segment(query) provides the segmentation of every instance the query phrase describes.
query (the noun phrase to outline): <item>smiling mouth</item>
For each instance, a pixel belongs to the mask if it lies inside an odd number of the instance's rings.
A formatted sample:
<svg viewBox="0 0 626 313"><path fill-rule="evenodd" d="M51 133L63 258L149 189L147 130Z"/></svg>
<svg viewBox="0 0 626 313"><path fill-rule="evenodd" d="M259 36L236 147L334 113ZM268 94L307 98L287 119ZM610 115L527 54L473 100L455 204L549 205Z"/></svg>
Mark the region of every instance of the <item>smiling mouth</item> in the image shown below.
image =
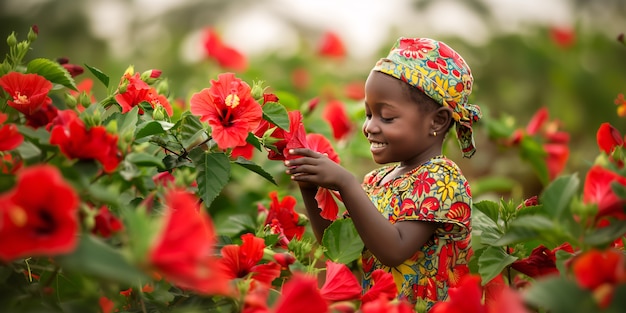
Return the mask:
<svg viewBox="0 0 626 313"><path fill-rule="evenodd" d="M383 148L387 146L387 143L374 142L370 142L370 148L373 149L379 149Z"/></svg>

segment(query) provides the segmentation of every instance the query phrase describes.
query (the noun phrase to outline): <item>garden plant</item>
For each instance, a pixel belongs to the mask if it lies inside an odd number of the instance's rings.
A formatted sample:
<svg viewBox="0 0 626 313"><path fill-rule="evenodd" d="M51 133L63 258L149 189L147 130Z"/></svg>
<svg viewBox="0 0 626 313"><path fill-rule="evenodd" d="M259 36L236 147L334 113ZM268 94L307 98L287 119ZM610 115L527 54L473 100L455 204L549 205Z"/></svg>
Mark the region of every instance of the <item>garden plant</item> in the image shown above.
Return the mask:
<svg viewBox="0 0 626 313"><path fill-rule="evenodd" d="M359 259L363 246L350 220L342 217L342 202L332 190L318 189L321 216L334 221L318 244L313 237L292 182L284 172L283 162L291 148L308 147L326 154L336 162L345 162L344 155L338 153L358 128L353 122L361 112L346 109L338 99L326 102L322 113L317 99L297 100L285 90L257 81L247 81L229 69L240 67L242 60L220 42L214 42L213 57L225 69L205 81L187 96L174 94L161 70L128 67L121 77L112 77L90 64L76 65L65 59L29 58L30 49L40 34L34 25L23 40L14 32L5 40L10 50L0 65L0 312L180 312L424 312L419 302L415 307L395 298L397 290L389 273L379 272L372 289L363 294L359 282ZM515 152L542 185L537 194L523 200L508 198L476 200L472 209L472 261L468 272L445 276L458 278L447 302L437 304L430 312L623 312L626 308L626 256L623 249L626 231L626 154L624 130L606 121L596 131L597 153L584 172L563 173L572 140L545 108L540 108L525 127L486 115L488 138L502 149ZM623 95L615 95L615 113L626 118L626 101ZM326 55L343 53L331 39ZM349 88L352 98L361 99L360 85ZM92 89L105 88L106 94L98 99Z"/></svg>

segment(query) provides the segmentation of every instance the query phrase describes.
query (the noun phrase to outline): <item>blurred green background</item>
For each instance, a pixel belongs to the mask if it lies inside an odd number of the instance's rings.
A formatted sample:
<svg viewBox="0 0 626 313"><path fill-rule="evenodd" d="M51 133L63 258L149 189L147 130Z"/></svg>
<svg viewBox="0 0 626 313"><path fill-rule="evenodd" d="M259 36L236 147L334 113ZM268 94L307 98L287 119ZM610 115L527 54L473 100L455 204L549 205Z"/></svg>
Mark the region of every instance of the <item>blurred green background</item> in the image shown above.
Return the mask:
<svg viewBox="0 0 626 313"><path fill-rule="evenodd" d="M626 46L617 39L626 29L626 0L567 1L499 1L495 0L449 1L394 0L390 1L202 0L171 1L163 0L1 0L0 5L0 37L5 38L13 31L23 40L32 24L39 25L39 37L27 59L38 57L54 58L67 57L71 63L99 68L115 81L131 63L140 72L153 68L160 69L169 82L171 97L186 102L192 93L208 86L218 73L226 71L202 54L202 33L210 26L221 35L224 42L242 52L248 60L248 68L236 74L250 83L260 79L280 95L282 104L298 108L317 96L321 99L318 110L309 119L308 130L324 133L330 138L330 129L318 115L326 100L335 97L344 101L356 128L350 140L334 143L345 166L361 176L375 167L360 131L362 102L347 98L343 89L350 83L363 83L373 63L385 54L397 37L430 37L445 41L464 57L472 69L475 80L471 101L484 109L484 122L475 126L478 153L470 160L462 159L454 140L449 140L448 156L458 162L472 185L486 179L503 178L501 185L477 194L480 199L507 196L523 198L536 194L542 186L529 165L520 159L515 149L506 149L493 140L494 132L485 125L505 125L504 135L516 128L523 128L539 107L548 107L550 118L562 121L562 129L570 134L570 157L563 173L584 173L598 154L594 133L602 122L609 122L626 133L626 120L617 116L614 100L620 93L626 93ZM258 178L242 179L246 172L234 174L240 183L227 189L220 205L232 207L265 197L269 189L276 189ZM326 31L338 33L345 45L348 56L339 59L325 58L317 54L319 42ZM261 156L256 160L275 174L283 193L296 194L278 162L268 162ZM308 82L301 88L294 81L294 72L307 72ZM98 97L107 93L100 84L92 90ZM85 73L76 78L77 82L92 75ZM6 54L7 46L2 44L0 54Z"/></svg>

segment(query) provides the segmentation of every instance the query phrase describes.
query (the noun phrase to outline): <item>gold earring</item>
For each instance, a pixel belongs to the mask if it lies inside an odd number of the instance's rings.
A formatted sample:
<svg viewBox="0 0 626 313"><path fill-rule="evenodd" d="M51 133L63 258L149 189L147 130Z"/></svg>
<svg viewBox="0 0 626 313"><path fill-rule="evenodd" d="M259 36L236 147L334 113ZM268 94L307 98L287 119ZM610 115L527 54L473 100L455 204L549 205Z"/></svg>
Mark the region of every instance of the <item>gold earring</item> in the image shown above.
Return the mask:
<svg viewBox="0 0 626 313"><path fill-rule="evenodd" d="M436 131L433 131L433 136L435 136L436 138L437 134Z"/></svg>

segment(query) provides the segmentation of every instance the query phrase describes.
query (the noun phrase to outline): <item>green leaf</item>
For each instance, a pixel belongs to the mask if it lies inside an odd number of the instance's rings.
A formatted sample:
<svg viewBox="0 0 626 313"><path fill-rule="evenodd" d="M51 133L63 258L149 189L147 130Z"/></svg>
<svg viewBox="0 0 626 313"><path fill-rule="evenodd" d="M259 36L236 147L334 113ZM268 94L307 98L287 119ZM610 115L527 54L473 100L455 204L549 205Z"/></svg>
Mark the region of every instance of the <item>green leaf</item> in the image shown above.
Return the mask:
<svg viewBox="0 0 626 313"><path fill-rule="evenodd" d="M240 234L245 231L255 232L255 223L251 216L247 214L236 214L234 215L229 215L225 221L215 224L217 233L227 236L232 237L236 236Z"/></svg>
<svg viewBox="0 0 626 313"><path fill-rule="evenodd" d="M198 172L197 178L199 195L203 200L206 207L209 207L211 203L219 194L230 179L230 159L223 153L208 153L199 148L191 150L190 155L189 155L195 164Z"/></svg>
<svg viewBox="0 0 626 313"><path fill-rule="evenodd" d="M351 219L337 219L325 231L322 240L322 244L326 249L324 253L326 257L333 261L333 262L347 264L359 258L363 249L364 245Z"/></svg>
<svg viewBox="0 0 626 313"><path fill-rule="evenodd" d="M117 250L111 247L95 237L90 235L84 235L80 237L78 246L74 252L70 254L57 257L57 261L65 270L90 275L102 280L120 282L134 285L143 280L144 274L126 260L122 254Z"/></svg>
<svg viewBox="0 0 626 313"><path fill-rule="evenodd" d="M150 167L155 166L159 169L165 169L164 165L161 158L150 154L137 152L132 152L126 156L126 160L138 166L146 167Z"/></svg>
<svg viewBox="0 0 626 313"><path fill-rule="evenodd" d="M299 98L292 93L284 91L277 91L273 93L279 98L279 101L284 107L289 109L294 110L298 109L300 105L300 101Z"/></svg>
<svg viewBox="0 0 626 313"><path fill-rule="evenodd" d="M102 82L107 89L108 89L109 85L109 77L100 70L94 67L84 64L87 69L101 82Z"/></svg>
<svg viewBox="0 0 626 313"><path fill-rule="evenodd" d="M289 131L290 127L290 122L289 117L287 111L284 106L278 103L274 102L267 102L263 107L263 118L267 120L277 126L285 130Z"/></svg>
<svg viewBox="0 0 626 313"><path fill-rule="evenodd" d="M268 181L275 185L277 185L272 175L264 170L262 167L255 163L242 157L239 157L233 162L251 171L256 173L267 180Z"/></svg>
<svg viewBox="0 0 626 313"><path fill-rule="evenodd" d="M197 116L192 115L189 111L185 111L181 116L180 120L174 126L176 130L180 133L182 140L183 147L186 149L193 149L192 145L204 141L207 137L202 124Z"/></svg>
<svg viewBox="0 0 626 313"><path fill-rule="evenodd" d="M571 202L573 197L576 195L580 182L577 176L575 174L567 176L560 176L547 186L540 198L540 203L542 203L547 213L556 220L561 219L566 212L566 210Z"/></svg>
<svg viewBox="0 0 626 313"><path fill-rule="evenodd" d="M508 266L518 259L517 257L510 255L505 252L503 248L497 247L487 247L484 251L480 256L478 260L478 273L480 274L483 284L485 284L491 280L499 274Z"/></svg>
<svg viewBox="0 0 626 313"><path fill-rule="evenodd" d="M142 123L137 126L137 131L134 137L137 139L152 135L159 134L163 133L172 128L174 124L169 122L163 121L155 121L153 120Z"/></svg>
<svg viewBox="0 0 626 313"><path fill-rule="evenodd" d="M28 141L23 141L16 149L16 150L22 158L23 159L28 161L33 160L40 157L42 153L38 146Z"/></svg>
<svg viewBox="0 0 626 313"><path fill-rule="evenodd" d="M58 63L48 59L44 58L38 58L32 60L28 63L26 73L34 73L40 75L44 77L48 80L53 83L62 85L75 91L77 91L77 88L73 79L67 70L62 66Z"/></svg>
<svg viewBox="0 0 626 313"><path fill-rule="evenodd" d="M533 283L523 295L525 301L530 304L546 310L552 313L575 313L600 312L590 292L582 289L577 285L575 281L569 280L561 276L552 276L554 277L544 278Z"/></svg>
<svg viewBox="0 0 626 313"><path fill-rule="evenodd" d="M619 313L623 312L626 307L626 284L621 283L615 287L611 302L609 306L606 311L602 311L605 312L610 312Z"/></svg>
<svg viewBox="0 0 626 313"><path fill-rule="evenodd" d="M613 181L611 184L611 188L612 190L618 198L622 199L626 199L626 186L622 184L617 181Z"/></svg>
<svg viewBox="0 0 626 313"><path fill-rule="evenodd" d="M599 228L594 229L592 233L584 237L583 240L585 243L599 248L612 242L616 239L626 234L626 221L612 221L611 224L605 227Z"/></svg>
<svg viewBox="0 0 626 313"><path fill-rule="evenodd" d="M249 132L247 138L246 137L246 142L254 146L257 150L262 151L263 151L261 142L260 141L253 133Z"/></svg>
<svg viewBox="0 0 626 313"><path fill-rule="evenodd" d="M551 220L544 216L538 215L529 215L525 216L519 217L511 222L508 229L506 230L504 234L495 244L501 246L507 245L536 238L543 232L549 232L555 229L555 223Z"/></svg>
<svg viewBox="0 0 626 313"><path fill-rule="evenodd" d="M473 204L473 207L483 213L493 221L497 223L499 219L499 207L498 203L492 201L484 200Z"/></svg>

